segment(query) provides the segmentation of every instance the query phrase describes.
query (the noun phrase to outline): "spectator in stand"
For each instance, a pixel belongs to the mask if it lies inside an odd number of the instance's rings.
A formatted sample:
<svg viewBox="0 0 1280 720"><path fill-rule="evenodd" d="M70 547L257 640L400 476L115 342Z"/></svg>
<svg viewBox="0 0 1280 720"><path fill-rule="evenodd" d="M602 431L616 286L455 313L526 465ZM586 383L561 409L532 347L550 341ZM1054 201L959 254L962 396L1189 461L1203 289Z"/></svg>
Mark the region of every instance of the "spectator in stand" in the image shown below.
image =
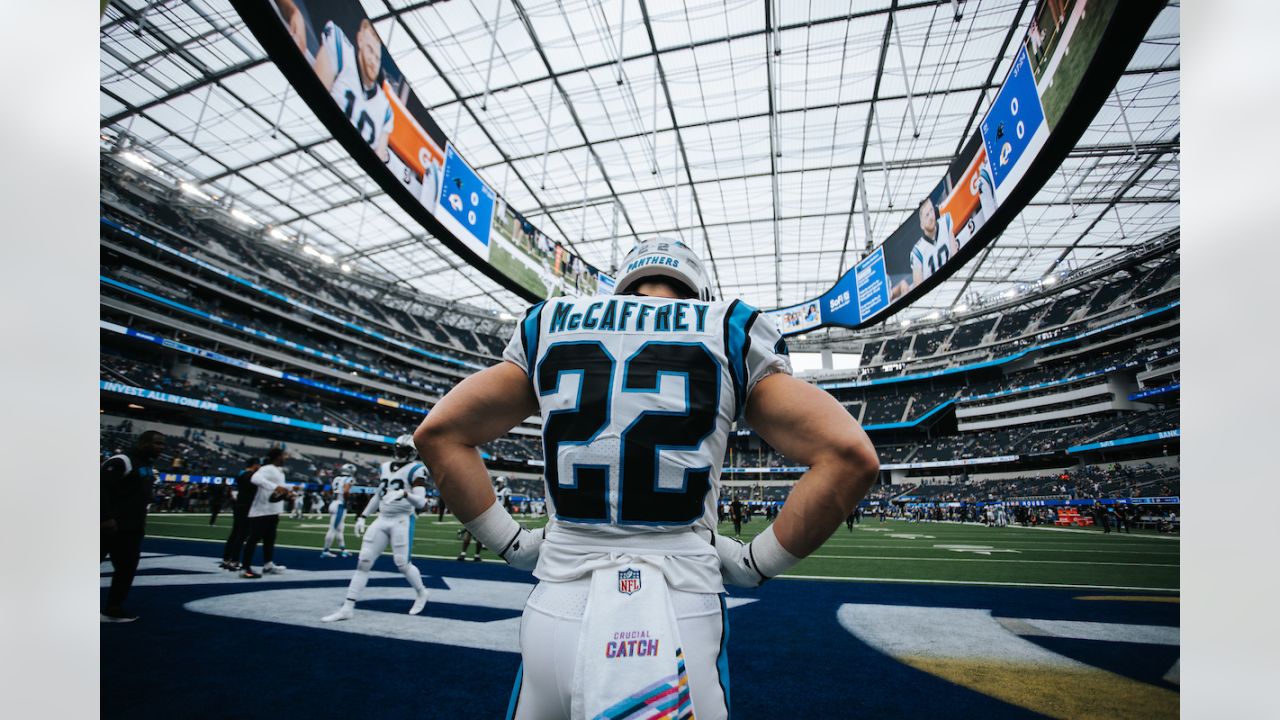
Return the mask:
<svg viewBox="0 0 1280 720"><path fill-rule="evenodd" d="M139 563L148 507L152 494L154 475L152 464L165 448L165 436L158 431L151 430L141 433L130 451L108 458L100 467L100 547L101 561L111 558L113 574L105 608L100 615L103 622L132 622L138 618L123 609L123 604L130 590Z"/></svg>

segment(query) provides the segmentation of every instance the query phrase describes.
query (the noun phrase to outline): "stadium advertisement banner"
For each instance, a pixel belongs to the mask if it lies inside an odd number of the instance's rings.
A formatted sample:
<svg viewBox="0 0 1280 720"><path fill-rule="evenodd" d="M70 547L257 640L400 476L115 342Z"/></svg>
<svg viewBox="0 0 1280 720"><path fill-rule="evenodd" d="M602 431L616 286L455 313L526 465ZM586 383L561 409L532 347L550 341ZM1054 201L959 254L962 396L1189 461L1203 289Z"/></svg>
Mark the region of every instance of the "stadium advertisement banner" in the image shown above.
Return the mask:
<svg viewBox="0 0 1280 720"><path fill-rule="evenodd" d="M157 473L156 476L161 482L172 483L201 484L220 484L229 485L234 483L234 478L219 476L196 475L165 473Z"/></svg>
<svg viewBox="0 0 1280 720"><path fill-rule="evenodd" d="M821 296L769 313L786 336L827 326L858 327L881 321L940 283L994 239L1030 199L1060 163L1097 113L1159 10L1161 3L1108 0L1041 0L1022 41L1017 45L1010 69L977 128L950 163L944 176L916 203L910 216Z"/></svg>
<svg viewBox="0 0 1280 720"><path fill-rule="evenodd" d="M236 367L269 377L280 379L383 406L395 408L424 415L430 412L427 408L416 406L391 399L350 390L285 371L278 370L177 341L100 320L100 328L189 354Z"/></svg>
<svg viewBox="0 0 1280 720"><path fill-rule="evenodd" d="M100 380L100 390L157 402L211 412L258 420L270 423L392 445L396 441L393 437L329 425L226 405L216 402L182 396L155 390L150 390L120 383Z"/></svg>
<svg viewBox="0 0 1280 720"><path fill-rule="evenodd" d="M1118 439L1068 447L1066 452L1070 454L1150 442L1154 442L1176 438L1180 438L1180 429L1171 430Z"/></svg>
<svg viewBox="0 0 1280 720"><path fill-rule="evenodd" d="M826 390L843 389L912 381L967 372L988 367L992 367L1013 362L1032 353L1086 338L1095 334L1139 321L1180 307L1180 300L1155 309L1110 323L1104 326L1046 344L1025 348L1013 354L971 364L914 374L868 380L829 382L818 382L817 387ZM971 400L975 398L971 397L959 400Z"/></svg>
<svg viewBox="0 0 1280 720"><path fill-rule="evenodd" d="M328 352L310 347L222 317L213 315L178 302L105 276L100 276L100 282L128 293L144 298L223 327L231 328L249 336L271 342L287 348L355 370L386 379L417 386L417 382L405 375L362 364Z"/></svg>
<svg viewBox="0 0 1280 720"><path fill-rule="evenodd" d="M1180 383L1173 383L1171 384L1133 393L1128 396L1128 400L1139 400L1155 396L1166 394L1180 390Z"/></svg>
<svg viewBox="0 0 1280 720"><path fill-rule="evenodd" d="M423 98L412 88L360 3L343 0L246 0L236 5L243 19L309 106L387 193L451 249L504 286L530 301L565 294L583 295L612 290L612 279L558 242L552 240L517 213L468 165L427 110L438 98ZM307 77L298 60L304 61L313 77Z"/></svg>
<svg viewBox="0 0 1280 720"><path fill-rule="evenodd" d="M922 469L942 467L968 466L1014 462L1020 459L1019 455L986 456L985 457L948 460L905 463L881 463L880 470L911 469ZM781 467L725 467L721 469L722 474L778 474L801 473L808 470L809 466L785 466Z"/></svg>
<svg viewBox="0 0 1280 720"><path fill-rule="evenodd" d="M156 249L172 255L198 267L284 303L289 306L320 317L346 328L434 360L460 366L482 370L484 366L434 352L368 328L312 305L296 300L259 283L249 280L218 266L190 255L107 218L102 217L100 223L124 233Z"/></svg>

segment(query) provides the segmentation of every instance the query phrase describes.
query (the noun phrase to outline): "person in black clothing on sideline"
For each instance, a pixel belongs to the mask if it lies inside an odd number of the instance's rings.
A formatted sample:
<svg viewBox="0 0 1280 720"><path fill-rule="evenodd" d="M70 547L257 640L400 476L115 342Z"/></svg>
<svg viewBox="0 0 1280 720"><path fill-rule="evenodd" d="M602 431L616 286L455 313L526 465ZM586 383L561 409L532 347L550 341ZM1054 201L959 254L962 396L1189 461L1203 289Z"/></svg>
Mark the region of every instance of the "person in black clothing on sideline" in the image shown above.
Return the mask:
<svg viewBox="0 0 1280 720"><path fill-rule="evenodd" d="M219 567L226 570L234 571L239 570L240 564L239 560L248 531L248 511L253 502L257 488L251 481L251 477L261 466L261 461L255 457L248 459L245 467L235 480L236 496L233 503L233 526L224 546L223 559Z"/></svg>
<svg viewBox="0 0 1280 720"><path fill-rule="evenodd" d="M155 477L152 464L164 450L166 437L154 430L143 432L129 451L108 458L100 467L100 539L101 561L111 558L113 574L105 608L100 615L103 622L131 622L138 618L123 610L123 604L129 592L139 563L148 507L151 502Z"/></svg>
<svg viewBox="0 0 1280 720"><path fill-rule="evenodd" d="M226 492L226 486L220 482L216 482L210 487L207 495L209 503L210 512L209 525L212 526L216 524L217 518L222 509Z"/></svg>

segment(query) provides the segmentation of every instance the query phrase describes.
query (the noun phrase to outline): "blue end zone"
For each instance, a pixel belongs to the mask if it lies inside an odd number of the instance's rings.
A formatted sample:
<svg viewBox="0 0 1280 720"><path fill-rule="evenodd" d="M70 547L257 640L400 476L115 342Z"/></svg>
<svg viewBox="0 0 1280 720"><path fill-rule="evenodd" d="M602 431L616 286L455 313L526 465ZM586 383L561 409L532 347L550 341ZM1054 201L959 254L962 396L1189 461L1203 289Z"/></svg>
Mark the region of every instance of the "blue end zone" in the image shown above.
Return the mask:
<svg viewBox="0 0 1280 720"><path fill-rule="evenodd" d="M142 617L137 623L101 626L102 717L165 718L349 717L373 706L386 717L495 718L507 713L520 662L519 654L204 614L182 607L195 600L282 588L309 588L332 593L334 608L341 601L355 558L321 560L313 550L276 549L276 560L290 567L283 579L228 582L229 573L211 573L212 583L162 586L135 585L127 606ZM733 677L733 718L937 717L982 719L1028 717L1028 711L909 667L855 638L837 620L837 609L845 603L990 610L995 617L1179 626L1177 603L1078 601L1077 596L1097 594L1082 590L775 580L760 588L730 593L728 661ZM1176 691L1176 686L1161 679L1178 656L1178 646L1027 637L1038 646L1093 666ZM470 563L414 558L429 588L449 589L451 578L529 584L532 576L494 563ZM510 622L517 610L437 602L435 592L422 616L480 623ZM403 597L362 601L357 612L403 616L413 597L400 575L371 581L369 588L394 588ZM216 569L221 543L148 539L144 551L205 558ZM371 669L406 663L417 673L410 683L387 683ZM305 582L287 581L298 570L339 570L341 577ZM380 558L373 571L395 572L390 558ZM758 600L732 608L734 598ZM263 668L270 668L271 682L264 682ZM173 573L188 583L192 573ZM151 583L162 572L146 571Z"/></svg>

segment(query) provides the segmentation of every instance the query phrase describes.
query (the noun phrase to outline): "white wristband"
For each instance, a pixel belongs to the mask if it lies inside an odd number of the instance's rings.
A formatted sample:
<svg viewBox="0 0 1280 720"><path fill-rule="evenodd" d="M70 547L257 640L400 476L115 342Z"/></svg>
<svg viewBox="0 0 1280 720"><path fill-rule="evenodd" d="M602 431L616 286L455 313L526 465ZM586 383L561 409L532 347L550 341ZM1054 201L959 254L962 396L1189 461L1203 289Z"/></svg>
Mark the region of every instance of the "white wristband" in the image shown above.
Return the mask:
<svg viewBox="0 0 1280 720"><path fill-rule="evenodd" d="M781 546L775 535L772 523L747 546L749 556L758 573L767 578L773 578L783 573L799 562L801 558L794 556Z"/></svg>
<svg viewBox="0 0 1280 720"><path fill-rule="evenodd" d="M504 554L513 541L519 536L523 529L510 515L500 503L496 501L490 508L464 525L474 538L484 545L497 552L500 556Z"/></svg>

